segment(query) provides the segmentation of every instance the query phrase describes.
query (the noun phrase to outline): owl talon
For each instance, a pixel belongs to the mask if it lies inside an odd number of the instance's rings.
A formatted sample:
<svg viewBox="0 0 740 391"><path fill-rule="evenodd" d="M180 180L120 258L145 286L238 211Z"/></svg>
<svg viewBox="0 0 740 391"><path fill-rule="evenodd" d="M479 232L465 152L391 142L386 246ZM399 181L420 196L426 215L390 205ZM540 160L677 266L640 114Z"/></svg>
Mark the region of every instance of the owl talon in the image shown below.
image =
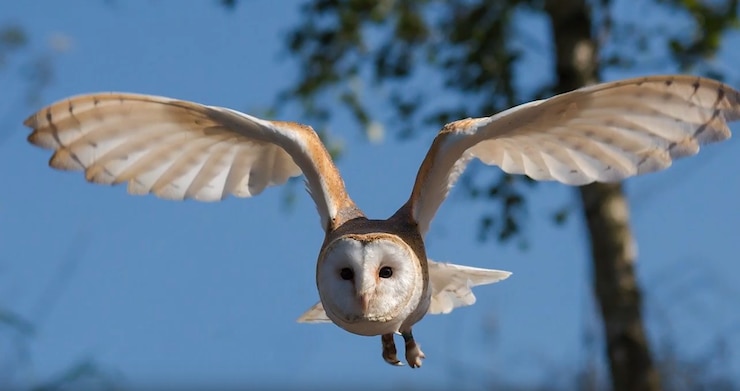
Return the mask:
<svg viewBox="0 0 740 391"><path fill-rule="evenodd" d="M385 358L385 361L389 364L395 366L402 366L406 365L395 357L391 357L393 358Z"/></svg>
<svg viewBox="0 0 740 391"><path fill-rule="evenodd" d="M381 336L383 350L382 353L383 358L388 364L396 366L401 366L405 365L397 358L397 352L395 344L393 337L393 334L385 334Z"/></svg>
<svg viewBox="0 0 740 391"><path fill-rule="evenodd" d="M406 353L406 359L408 363L411 368L418 368L422 366L422 360L426 358L424 353L421 350L418 345L414 343L411 348L407 348Z"/></svg>
<svg viewBox="0 0 740 391"><path fill-rule="evenodd" d="M401 332L405 342L405 346L406 354L405 352L406 359L408 363L411 368L418 368L422 366L422 360L425 359L425 354L421 351L420 346L416 343L410 330L407 332Z"/></svg>

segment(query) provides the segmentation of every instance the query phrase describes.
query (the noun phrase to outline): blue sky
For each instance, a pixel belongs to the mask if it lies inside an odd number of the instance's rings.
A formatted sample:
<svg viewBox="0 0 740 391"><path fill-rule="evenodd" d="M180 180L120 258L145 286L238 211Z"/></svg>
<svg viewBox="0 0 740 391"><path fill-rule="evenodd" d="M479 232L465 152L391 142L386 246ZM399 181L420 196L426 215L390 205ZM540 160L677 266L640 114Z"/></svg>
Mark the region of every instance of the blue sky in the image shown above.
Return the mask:
<svg viewBox="0 0 740 391"><path fill-rule="evenodd" d="M332 325L301 325L294 320L318 300L314 278L316 254L323 238L313 204L301 188L293 208L283 209L284 188L269 189L255 199L229 199L221 203L173 202L127 195L124 188L90 185L77 173L58 172L47 167L49 152L28 145L21 121L39 107L16 108L24 86L9 73L0 74L4 134L0 154L0 304L40 323L30 343L30 360L11 381L36 382L59 373L76 360L88 357L121 375L128 384L283 384L298 385L351 384L422 387L456 384L456 371L477 375L464 386L481 389L486 379L501 378L534 383L552 380L553 371L569 371L589 359L582 347L585 327L592 323L587 246L577 214L563 228L552 225L548 216L573 198L574 189L552 183L542 184L530 199L529 249L476 241L476 217L485 207L467 200L458 188L441 208L427 237L428 252L433 259L512 271L514 275L503 283L477 289L478 304L443 316L428 316L414 330L428 358L421 370L390 367L381 360L379 339L354 336ZM52 37L67 36L72 47L55 58L55 81L43 94L44 105L73 94L101 91L123 91L164 95L260 114L297 75L295 65L283 53L282 36L299 19L298 1L249 1L229 13L208 1L176 7L166 2L39 1L0 2L0 21L24 24L32 36L30 52L44 51ZM740 294L734 280L739 274L740 187L738 142L734 140L704 148L698 156L680 161L664 172L630 180L626 186L632 205L633 228L638 240L640 281L649 290L648 310L651 336L672 335L681 340L680 352L699 355L718 334L726 335L735 369L740 367L740 319L733 306ZM354 123L340 119L331 123L331 132L344 141L346 154L338 164L352 197L370 217L387 218L407 198L418 166L437 128L422 129L416 138L403 142L367 143ZM39 316L34 309L61 266L69 259L76 260L63 289L54 292L52 310ZM738 53L722 53L718 65L738 64ZM287 110L280 119L300 121L299 112ZM0 356L8 357L2 342Z"/></svg>

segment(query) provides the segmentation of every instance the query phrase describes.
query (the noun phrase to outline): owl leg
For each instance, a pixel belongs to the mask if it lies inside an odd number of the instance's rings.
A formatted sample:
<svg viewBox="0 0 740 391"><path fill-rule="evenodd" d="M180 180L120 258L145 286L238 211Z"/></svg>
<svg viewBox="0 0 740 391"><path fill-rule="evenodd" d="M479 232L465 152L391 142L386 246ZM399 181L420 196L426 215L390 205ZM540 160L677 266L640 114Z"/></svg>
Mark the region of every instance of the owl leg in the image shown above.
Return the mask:
<svg viewBox="0 0 740 391"><path fill-rule="evenodd" d="M388 363L395 366L399 366L403 365L397 357L397 353L396 346L394 340L394 336L391 332L391 334L384 334L381 336L382 344L382 355L384 360Z"/></svg>
<svg viewBox="0 0 740 391"><path fill-rule="evenodd" d="M405 351L406 359L408 363L411 368L416 368L421 367L422 363L422 359L425 359L425 354L421 350L419 345L415 341L410 328L408 331L402 331L401 334L404 339L405 343Z"/></svg>

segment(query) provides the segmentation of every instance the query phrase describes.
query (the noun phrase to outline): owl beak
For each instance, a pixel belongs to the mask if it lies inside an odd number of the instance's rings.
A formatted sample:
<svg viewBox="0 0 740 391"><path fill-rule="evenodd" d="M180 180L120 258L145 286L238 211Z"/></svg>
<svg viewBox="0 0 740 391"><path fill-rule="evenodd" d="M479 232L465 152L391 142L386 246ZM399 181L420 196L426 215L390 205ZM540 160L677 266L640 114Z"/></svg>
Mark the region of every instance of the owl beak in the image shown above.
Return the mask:
<svg viewBox="0 0 740 391"><path fill-rule="evenodd" d="M371 294L367 293L364 293L359 296L362 311L365 315L368 312L369 304L371 298Z"/></svg>

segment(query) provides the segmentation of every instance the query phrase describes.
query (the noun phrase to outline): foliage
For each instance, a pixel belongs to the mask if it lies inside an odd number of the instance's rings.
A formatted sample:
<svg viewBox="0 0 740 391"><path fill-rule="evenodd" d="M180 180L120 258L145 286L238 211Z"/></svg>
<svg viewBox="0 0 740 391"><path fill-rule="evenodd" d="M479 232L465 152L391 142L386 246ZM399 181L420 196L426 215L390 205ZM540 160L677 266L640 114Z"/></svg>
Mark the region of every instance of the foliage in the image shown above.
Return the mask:
<svg viewBox="0 0 740 391"><path fill-rule="evenodd" d="M295 86L280 94L278 107L290 101L300 102L310 120L320 123L328 121L337 102L356 119L363 129L368 129L373 121L398 124L393 130L402 138L418 134L414 129L428 128L436 131L444 123L455 119L497 112L522 101L542 96L550 87L544 86L534 93L518 95L514 76L515 66L520 59L522 43L506 39L517 28L513 22L519 10L533 7L535 1L492 2L409 0L368 1L364 0L333 1L323 0L304 3L302 12L305 17L289 34L287 40L288 50L298 61L301 74ZM515 237L523 221L524 205L523 182L529 182L525 177L505 175L487 188L472 187L472 181L464 182L475 197L481 195L500 201L500 213L491 213L483 217L481 224L482 237L492 234L503 240ZM378 93L390 104L373 108L370 103ZM369 88L363 87L362 80L373 80ZM376 112L389 113L379 120Z"/></svg>
<svg viewBox="0 0 740 391"><path fill-rule="evenodd" d="M10 25L6 26L0 26L0 69L6 65L7 57L9 55L23 47L27 42L27 37L25 31L20 27L16 25Z"/></svg>
<svg viewBox="0 0 740 391"><path fill-rule="evenodd" d="M660 0L659 2L679 13L684 14L692 22L693 28L668 38L668 42L674 61L678 64L680 69L686 71L701 63L705 60L714 56L721 47L723 35L729 30L739 28L738 11L738 0L710 1L688 0ZM722 79L722 72L712 71L707 72L709 76Z"/></svg>
<svg viewBox="0 0 740 391"><path fill-rule="evenodd" d="M458 0L316 0L303 3L301 22L289 31L286 41L288 53L297 61L300 74L294 86L281 93L276 107L298 102L311 122L323 124L342 111L349 113L366 132L374 122L382 122L401 138L419 134L418 129L438 130L443 123L460 118L490 115L522 102L553 95L553 77L522 74L523 67L535 61L542 63L543 53L549 50L548 38L530 32L529 26L544 22L544 3L536 0L482 1ZM723 35L729 28L737 27L738 0L707 2L691 0L657 0L648 4L652 12L674 15L676 20L634 20L614 17L613 11L619 1L603 0L591 3L602 41L601 73L654 71L670 66L649 56L655 47L663 47L682 71L704 66L699 71L718 79L722 75L705 63L720 49ZM472 180L463 181L467 195L491 200L491 210L480 218L480 238L521 239L526 213L526 193L533 184L526 177L501 174L501 178L481 185ZM569 210L565 207L553 215L554 222L564 222ZM388 102L379 107L374 101ZM368 87L363 80L372 80Z"/></svg>
<svg viewBox="0 0 740 391"><path fill-rule="evenodd" d="M529 26L544 22L544 3L536 0L482 1L459 0L315 0L305 2L301 9L302 19L286 36L287 53L297 62L300 74L294 85L281 93L275 105L276 111L288 103L297 103L303 108L305 117L319 128L323 139L333 145L337 157L340 151L325 128L333 115L350 114L368 135L374 124L381 122L401 139L417 135L420 128L435 132L445 123L459 118L487 116L520 103L553 95L553 76L522 74L523 66L542 61L550 47L549 38L530 32ZM726 30L738 27L738 0L701 1L693 0L656 0L644 3L647 12L672 16L662 20L657 18L637 19L614 16L614 11L621 3L615 0L592 1L595 26L602 41L600 72L642 73L675 67L683 71L693 70L722 80L722 73L706 62L718 52ZM522 176L502 175L485 185L470 179L462 182L468 196L489 200L490 209L479 221L480 239L518 240L525 244L522 229L525 225L527 191L535 184ZM553 222L563 223L571 209L565 206L553 214ZM238 1L226 0L222 4L233 9ZM372 102L387 101L382 107ZM667 56L655 57L653 51Z"/></svg>

